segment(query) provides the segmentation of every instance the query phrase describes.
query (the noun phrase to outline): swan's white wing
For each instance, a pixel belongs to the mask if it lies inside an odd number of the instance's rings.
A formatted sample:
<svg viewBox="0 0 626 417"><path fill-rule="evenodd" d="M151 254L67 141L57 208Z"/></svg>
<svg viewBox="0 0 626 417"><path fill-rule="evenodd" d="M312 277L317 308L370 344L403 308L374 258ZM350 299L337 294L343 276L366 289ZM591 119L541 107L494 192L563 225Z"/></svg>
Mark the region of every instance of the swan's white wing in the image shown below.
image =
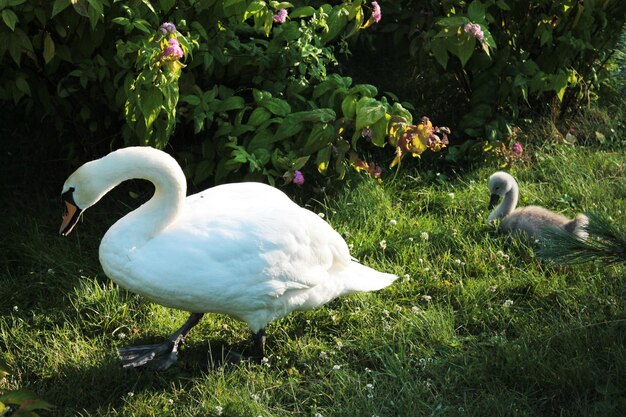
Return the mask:
<svg viewBox="0 0 626 417"><path fill-rule="evenodd" d="M270 321L298 308L310 308L324 303L344 292L344 282L333 278L333 273L345 269L351 262L346 242L319 216L294 204L281 192L270 187L242 185L235 191L230 186L220 187L189 197L178 221L140 248L129 254L129 273L134 276L129 288L161 304L192 311L209 311L225 313L247 321ZM250 193L242 195L243 188Z"/></svg>

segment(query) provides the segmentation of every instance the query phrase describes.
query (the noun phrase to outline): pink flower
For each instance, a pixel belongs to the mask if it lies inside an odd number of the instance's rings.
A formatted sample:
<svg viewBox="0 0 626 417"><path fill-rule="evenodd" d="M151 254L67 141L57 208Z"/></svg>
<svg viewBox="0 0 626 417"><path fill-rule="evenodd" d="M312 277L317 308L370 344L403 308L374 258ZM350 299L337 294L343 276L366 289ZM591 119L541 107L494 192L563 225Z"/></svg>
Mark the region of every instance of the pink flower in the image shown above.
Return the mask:
<svg viewBox="0 0 626 417"><path fill-rule="evenodd" d="M474 24L468 23L463 26L463 30L471 36L472 36L480 41L484 40L484 33L481 28L479 24L475 23Z"/></svg>
<svg viewBox="0 0 626 417"><path fill-rule="evenodd" d="M511 150L513 156L518 157L518 158L522 156L523 150L522 144L519 142L517 142L512 145Z"/></svg>
<svg viewBox="0 0 626 417"><path fill-rule="evenodd" d="M288 13L286 9L280 9L277 14L276 13L273 17L273 21L276 23L280 23L281 24L285 22L287 17Z"/></svg>
<svg viewBox="0 0 626 417"><path fill-rule="evenodd" d="M303 174L298 170L297 170L294 172L293 181L296 185L301 186L305 181Z"/></svg>
<svg viewBox="0 0 626 417"><path fill-rule="evenodd" d="M375 22L379 22L381 20L382 16L381 9L377 1L372 1L371 4L373 11L372 17L374 18Z"/></svg>
<svg viewBox="0 0 626 417"><path fill-rule="evenodd" d="M164 54L167 57L175 56L178 58L183 58L183 54L184 55L179 43L176 38L171 38L168 42L169 46L165 49Z"/></svg>

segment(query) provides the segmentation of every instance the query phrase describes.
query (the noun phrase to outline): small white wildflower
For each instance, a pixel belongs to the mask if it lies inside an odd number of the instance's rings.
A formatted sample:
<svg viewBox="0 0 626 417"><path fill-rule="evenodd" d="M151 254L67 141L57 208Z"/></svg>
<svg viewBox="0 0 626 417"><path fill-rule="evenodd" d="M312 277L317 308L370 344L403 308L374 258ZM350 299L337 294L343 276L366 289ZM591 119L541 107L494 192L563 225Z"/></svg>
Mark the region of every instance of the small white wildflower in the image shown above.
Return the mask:
<svg viewBox="0 0 626 417"><path fill-rule="evenodd" d="M427 266L426 269L425 267L423 271L425 272L429 272L430 270L429 266L428 268Z"/></svg>
<svg viewBox="0 0 626 417"><path fill-rule="evenodd" d="M123 332L121 332L117 334L117 337L120 339L124 339L126 338L126 334Z"/></svg>
<svg viewBox="0 0 626 417"><path fill-rule="evenodd" d="M341 369L341 365L334 365L332 369L336 371Z"/></svg>
<svg viewBox="0 0 626 417"><path fill-rule="evenodd" d="M455 259L454 262L458 265L459 265L463 262L459 259Z"/></svg>
<svg viewBox="0 0 626 417"><path fill-rule="evenodd" d="M168 399L168 403L171 404L175 403L174 402L174 400L172 399Z"/></svg>
<svg viewBox="0 0 626 417"><path fill-rule="evenodd" d="M47 271L48 274L52 275L56 274L55 273L54 269L50 268Z"/></svg>
<svg viewBox="0 0 626 417"><path fill-rule="evenodd" d="M261 361L261 364L264 366L268 367L270 366L269 359L267 357L263 357Z"/></svg>
<svg viewBox="0 0 626 417"><path fill-rule="evenodd" d="M449 195L448 196L452 199L456 198L455 197L455 194L452 192L451 192L447 194Z"/></svg>
<svg viewBox="0 0 626 417"><path fill-rule="evenodd" d="M420 264L423 264L424 260L425 259L419 258L418 261Z"/></svg>
<svg viewBox="0 0 626 417"><path fill-rule="evenodd" d="M134 392L129 392L126 394L130 397L133 397L134 396Z"/></svg>
<svg viewBox="0 0 626 417"><path fill-rule="evenodd" d="M215 411L218 416L221 415L222 415L223 411L223 407L222 407L218 405L218 406L215 407Z"/></svg>
<svg viewBox="0 0 626 417"><path fill-rule="evenodd" d="M393 226L397 225L397 220L393 219L392 219L388 222Z"/></svg>
<svg viewBox="0 0 626 417"><path fill-rule="evenodd" d="M488 291L493 292L495 292L497 288L497 285L493 285L489 287L488 290Z"/></svg>
<svg viewBox="0 0 626 417"><path fill-rule="evenodd" d="M429 234L426 232L422 232L420 235L421 239L425 241L428 241L429 239Z"/></svg>
<svg viewBox="0 0 626 417"><path fill-rule="evenodd" d="M420 308L416 306L412 306L411 311L415 314L419 313L421 310Z"/></svg>
<svg viewBox="0 0 626 417"><path fill-rule="evenodd" d="M19 309L17 305L16 304L14 307L13 305L13 309L16 313Z"/></svg>
<svg viewBox="0 0 626 417"><path fill-rule="evenodd" d="M260 397L259 394L252 394L251 396L251 400L252 399L255 401L259 401Z"/></svg>
<svg viewBox="0 0 626 417"><path fill-rule="evenodd" d="M323 351L322 350L319 354L319 357L322 359L327 359L328 357L328 356L327 352Z"/></svg>
<svg viewBox="0 0 626 417"><path fill-rule="evenodd" d="M385 316L389 316L389 314L390 314L388 310L384 309L382 312L383 315Z"/></svg>
<svg viewBox="0 0 626 417"><path fill-rule="evenodd" d="M458 407L458 411L460 412L464 412L465 411L463 407Z"/></svg>
<svg viewBox="0 0 626 417"><path fill-rule="evenodd" d="M507 308L511 307L514 303L513 300L508 299L503 303L503 307Z"/></svg>
<svg viewBox="0 0 626 417"><path fill-rule="evenodd" d="M338 316L336 314L332 314L334 315L331 315L331 320L334 322L338 320Z"/></svg>
<svg viewBox="0 0 626 417"><path fill-rule="evenodd" d="M406 273L408 274L404 274L404 276L405 280L409 281L411 277L410 274Z"/></svg>
<svg viewBox="0 0 626 417"><path fill-rule="evenodd" d="M385 241L384 239L379 242L380 249L385 250L387 248L387 244L386 239Z"/></svg>
<svg viewBox="0 0 626 417"><path fill-rule="evenodd" d="M340 350L343 346L343 343L339 340L337 340L336 343L337 346Z"/></svg>
<svg viewBox="0 0 626 417"><path fill-rule="evenodd" d="M361 308L359 307L355 307L354 312L354 314L357 314L361 312Z"/></svg>
<svg viewBox="0 0 626 417"><path fill-rule="evenodd" d="M430 302L432 299L432 297L428 295L423 295L422 294L421 299L427 302Z"/></svg>
<svg viewBox="0 0 626 417"><path fill-rule="evenodd" d="M395 304L394 309L396 312L400 312L402 311L402 307L398 305L396 305Z"/></svg>
<svg viewBox="0 0 626 417"><path fill-rule="evenodd" d="M412 241L413 243L414 239L413 237L409 237L408 239L411 243Z"/></svg>
<svg viewBox="0 0 626 417"><path fill-rule="evenodd" d="M369 383L367 385L366 383L366 388L369 390L373 390L374 387L373 384Z"/></svg>
<svg viewBox="0 0 626 417"><path fill-rule="evenodd" d="M348 244L348 247L351 252L354 248L354 245L355 244L352 243Z"/></svg>
<svg viewBox="0 0 626 417"><path fill-rule="evenodd" d="M368 393L367 396L368 399L373 399L374 397L375 396L371 393Z"/></svg>
<svg viewBox="0 0 626 417"><path fill-rule="evenodd" d="M323 417L323 415L319 413L317 413L313 415L315 416L313 417Z"/></svg>
<svg viewBox="0 0 626 417"><path fill-rule="evenodd" d="M321 213L318 213L318 216L323 219L325 218L325 214L323 212L319 212Z"/></svg>
<svg viewBox="0 0 626 417"><path fill-rule="evenodd" d="M371 373L372 371L370 368L366 367L365 366L364 371L367 373Z"/></svg>

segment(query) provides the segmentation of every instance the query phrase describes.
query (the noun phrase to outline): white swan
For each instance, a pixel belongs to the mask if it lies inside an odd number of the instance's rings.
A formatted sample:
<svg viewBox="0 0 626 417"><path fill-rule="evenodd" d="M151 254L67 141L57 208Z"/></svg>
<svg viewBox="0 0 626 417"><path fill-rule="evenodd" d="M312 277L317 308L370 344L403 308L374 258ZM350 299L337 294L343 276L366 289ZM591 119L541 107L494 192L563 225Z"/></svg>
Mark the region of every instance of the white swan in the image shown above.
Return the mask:
<svg viewBox="0 0 626 417"><path fill-rule="evenodd" d="M488 215L488 222L501 218L501 229L507 232L522 232L535 241L540 239L542 230L547 227L557 227L574 234L582 239L586 239L587 233L584 227L588 222L587 216L580 214L573 219L565 217L539 206L529 206L516 209L519 192L517 181L509 174L504 172L495 172L489 179L488 185L491 192L491 197L488 209L493 209L498 202L501 196L505 196L503 202Z"/></svg>
<svg viewBox="0 0 626 417"><path fill-rule="evenodd" d="M316 308L339 296L359 291L374 291L390 285L397 277L391 274L382 273L353 261L344 239L317 215L296 205L281 191L260 183L238 183L218 186L185 198L186 184L184 174L176 161L166 153L149 147L131 147L118 150L81 166L66 180L62 192L65 211L59 233L64 236L70 233L83 211L97 202L110 190L124 180L138 178L151 181L156 189L150 200L118 221L105 233L99 249L100 262L106 275L121 286L162 305L192 312L186 324L163 344L119 349L124 366L139 366L150 362L157 369L165 369L176 361L178 345L205 312L223 313L247 323L254 334L253 357L260 359L263 355L265 337L264 328L268 323L295 310Z"/></svg>

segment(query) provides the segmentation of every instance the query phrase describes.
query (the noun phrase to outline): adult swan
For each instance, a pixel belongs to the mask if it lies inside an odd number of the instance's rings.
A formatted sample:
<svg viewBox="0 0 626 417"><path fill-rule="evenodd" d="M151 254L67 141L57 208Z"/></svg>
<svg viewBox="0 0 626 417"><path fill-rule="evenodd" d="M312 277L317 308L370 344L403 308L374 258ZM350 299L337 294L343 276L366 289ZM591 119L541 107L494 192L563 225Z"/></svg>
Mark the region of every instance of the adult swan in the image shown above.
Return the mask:
<svg viewBox="0 0 626 417"><path fill-rule="evenodd" d="M115 151L102 158L83 164L66 181L62 190L64 213L59 233L63 236L69 235L83 211L96 203L109 191L123 181L136 178L150 180L156 188L150 200L118 221L107 231L100 244L99 257L105 274L121 286L158 304L191 312L186 323L162 344L122 348L118 351L125 368L149 364L159 370L167 369L177 360L178 346L206 312L222 313L247 323L253 333L252 358L263 358L266 324L293 311L316 308L339 296L355 292L378 290L391 284L398 277L371 269L354 261L343 238L317 215L296 205L281 191L260 183L240 183L223 185L186 197L186 180L178 163L166 153L149 147L130 147Z"/></svg>

